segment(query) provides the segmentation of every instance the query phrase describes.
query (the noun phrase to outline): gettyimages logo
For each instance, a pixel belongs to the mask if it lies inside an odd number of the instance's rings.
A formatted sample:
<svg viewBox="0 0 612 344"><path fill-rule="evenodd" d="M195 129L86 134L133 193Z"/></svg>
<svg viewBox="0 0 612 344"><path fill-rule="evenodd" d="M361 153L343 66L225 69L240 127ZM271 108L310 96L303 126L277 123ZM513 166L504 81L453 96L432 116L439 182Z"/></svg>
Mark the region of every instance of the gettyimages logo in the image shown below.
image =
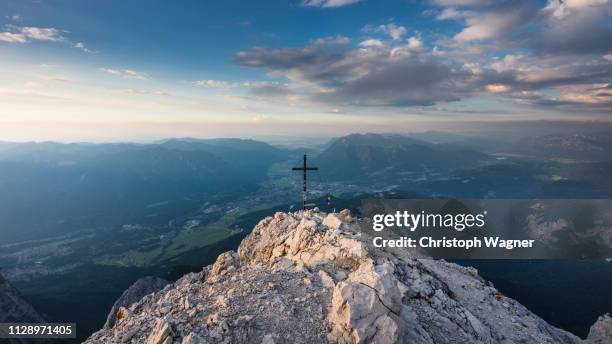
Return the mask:
<svg viewBox="0 0 612 344"><path fill-rule="evenodd" d="M425 211L416 214L405 211L398 211L394 214L377 214L373 215L372 229L375 231L381 231L387 227L402 227L411 231L415 231L420 228L424 228L433 227L438 228L440 227L451 228L457 231L462 231L467 228L482 228L485 224L486 210L478 214L435 214L425 213Z"/></svg>

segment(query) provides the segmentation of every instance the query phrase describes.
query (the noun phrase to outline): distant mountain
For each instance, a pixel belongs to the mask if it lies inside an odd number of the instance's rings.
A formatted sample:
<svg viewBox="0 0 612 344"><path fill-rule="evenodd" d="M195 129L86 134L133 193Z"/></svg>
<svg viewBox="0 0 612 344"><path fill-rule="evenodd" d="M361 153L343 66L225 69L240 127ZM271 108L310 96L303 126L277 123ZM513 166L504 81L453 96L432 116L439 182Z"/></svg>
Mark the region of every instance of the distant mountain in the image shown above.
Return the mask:
<svg viewBox="0 0 612 344"><path fill-rule="evenodd" d="M338 139L314 159L321 169L321 174L331 180L341 180L362 179L380 177L389 178L408 173L425 172L445 172L459 168L473 167L483 162L493 160L488 155L473 150L457 148L446 144L435 144L400 135L362 134L352 134Z"/></svg>
<svg viewBox="0 0 612 344"><path fill-rule="evenodd" d="M180 139L171 139L161 142L161 146L167 148L186 151L203 151L213 154L237 169L243 172L240 177L244 178L248 177L263 178L267 172L268 167L273 163L281 161L287 157L288 151L280 149L263 142L246 139L225 138L213 139L201 139L184 138Z"/></svg>
<svg viewBox="0 0 612 344"><path fill-rule="evenodd" d="M576 134L554 134L536 137L529 137L522 140L516 145L515 149L521 153L540 157L553 158L560 158L595 161L612 161L612 133L606 132L604 133Z"/></svg>
<svg viewBox="0 0 612 344"><path fill-rule="evenodd" d="M167 223L170 213L196 211L206 198L232 195L255 189L259 183L267 178L267 171L271 164L283 160L284 152L265 143L249 140L219 139L215 140L169 140L159 144L63 144L51 142L39 143L0 143L0 227L3 235L0 243L43 237L73 230L133 223Z"/></svg>

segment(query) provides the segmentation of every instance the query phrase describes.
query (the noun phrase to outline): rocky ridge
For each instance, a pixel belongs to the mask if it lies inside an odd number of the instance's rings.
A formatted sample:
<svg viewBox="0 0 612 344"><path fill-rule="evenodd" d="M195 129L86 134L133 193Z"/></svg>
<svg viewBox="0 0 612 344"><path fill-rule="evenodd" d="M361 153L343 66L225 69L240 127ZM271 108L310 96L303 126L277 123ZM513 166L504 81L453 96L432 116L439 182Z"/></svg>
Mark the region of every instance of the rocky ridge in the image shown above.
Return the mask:
<svg viewBox="0 0 612 344"><path fill-rule="evenodd" d="M242 242L237 252L230 251L220 255L215 263L198 273L192 273L128 306L121 306L117 312L115 324L92 335L85 343L145 343L149 344L242 343L574 343L585 342L574 335L550 325L514 300L506 297L478 275L476 270L440 260L414 258L406 251L388 252L373 248L360 239L359 223L347 212L326 214L315 210L277 214L262 220ZM594 325L587 341L593 343L610 342L611 321L605 315Z"/></svg>
<svg viewBox="0 0 612 344"><path fill-rule="evenodd" d="M0 277L0 323L37 323L45 321L44 317L39 314L31 305L22 298L17 289L10 284L1 274ZM27 340L11 339L6 341L11 344L24 343Z"/></svg>
<svg viewBox="0 0 612 344"><path fill-rule="evenodd" d="M15 322L24 323L31 322L31 323L44 321L43 317L37 313L35 309L27 302L23 300L17 289L10 284L1 274L0 276L0 323L8 323Z"/></svg>

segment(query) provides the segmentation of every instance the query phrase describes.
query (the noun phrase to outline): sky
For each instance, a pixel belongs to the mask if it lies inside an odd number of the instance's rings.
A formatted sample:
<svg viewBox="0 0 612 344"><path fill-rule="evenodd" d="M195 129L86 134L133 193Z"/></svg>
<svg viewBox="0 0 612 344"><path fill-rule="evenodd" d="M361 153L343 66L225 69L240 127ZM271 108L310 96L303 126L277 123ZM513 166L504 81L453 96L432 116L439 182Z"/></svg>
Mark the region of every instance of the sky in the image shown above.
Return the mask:
<svg viewBox="0 0 612 344"><path fill-rule="evenodd" d="M289 137L332 136L355 132L402 132L449 127L449 123L545 120L556 121L610 121L612 112L612 0L521 1L461 0L385 0L185 1L0 0L0 141L47 140L72 141L145 141L168 137Z"/></svg>

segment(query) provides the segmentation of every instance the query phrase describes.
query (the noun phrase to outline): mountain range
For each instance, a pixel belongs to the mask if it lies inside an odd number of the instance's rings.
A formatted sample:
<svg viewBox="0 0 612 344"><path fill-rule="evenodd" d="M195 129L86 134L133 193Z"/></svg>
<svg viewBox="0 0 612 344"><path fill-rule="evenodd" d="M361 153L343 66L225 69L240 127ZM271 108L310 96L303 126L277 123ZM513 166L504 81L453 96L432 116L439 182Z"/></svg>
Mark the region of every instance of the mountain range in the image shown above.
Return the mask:
<svg viewBox="0 0 612 344"><path fill-rule="evenodd" d="M352 134L337 139L325 150L316 157L315 161L321 169L324 176L330 180L368 179L382 175L388 178L409 173L439 173L446 172L456 169L474 167L493 159L492 157L474 150L457 148L447 144L436 144L400 135L360 134Z"/></svg>

